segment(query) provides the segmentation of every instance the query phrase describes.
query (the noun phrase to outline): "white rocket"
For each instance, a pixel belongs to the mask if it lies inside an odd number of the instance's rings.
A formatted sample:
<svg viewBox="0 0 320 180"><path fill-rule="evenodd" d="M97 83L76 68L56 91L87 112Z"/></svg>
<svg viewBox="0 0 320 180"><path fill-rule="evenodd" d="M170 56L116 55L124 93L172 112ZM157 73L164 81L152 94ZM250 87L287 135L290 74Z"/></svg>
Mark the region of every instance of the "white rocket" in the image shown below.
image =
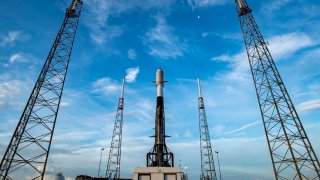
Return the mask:
<svg viewBox="0 0 320 180"><path fill-rule="evenodd" d="M160 68L158 68L156 74L156 79L157 93L157 97L163 97L163 88L164 82L163 78L164 80L163 76L164 78L163 74L163 70Z"/></svg>

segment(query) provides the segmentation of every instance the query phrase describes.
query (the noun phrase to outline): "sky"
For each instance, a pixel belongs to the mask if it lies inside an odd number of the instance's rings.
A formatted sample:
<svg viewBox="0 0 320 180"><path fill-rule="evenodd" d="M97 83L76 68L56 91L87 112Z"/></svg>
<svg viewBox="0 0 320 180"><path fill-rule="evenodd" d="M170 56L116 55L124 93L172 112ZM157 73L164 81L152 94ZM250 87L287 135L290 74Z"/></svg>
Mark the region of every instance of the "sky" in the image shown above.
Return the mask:
<svg viewBox="0 0 320 180"><path fill-rule="evenodd" d="M121 177L131 177L133 168L145 166L145 155L153 147L153 132L156 98L156 89L153 82L157 68L162 67L167 81L164 90L166 121L166 133L172 137L167 139L167 144L175 156L175 165L187 171L191 180L199 179L200 171L200 154L197 99L198 95L196 78L200 76L213 150L219 152L222 177L225 180L239 179L268 180L274 179L273 171L255 92L234 3L232 0L116 0L85 0L74 46L48 162L46 179L52 179L52 175L62 172L67 179L73 179L82 173L97 177L101 147L105 149L102 158L101 175L105 173L116 109L121 90L121 78L126 78L121 168ZM248 0L260 29L268 44L272 55L318 157L320 156L320 90L320 33L320 3L316 0ZM0 102L0 157L1 159L7 146L42 66L63 20L65 8L70 4L69 0L56 1L52 0L1 0L0 5Z"/></svg>

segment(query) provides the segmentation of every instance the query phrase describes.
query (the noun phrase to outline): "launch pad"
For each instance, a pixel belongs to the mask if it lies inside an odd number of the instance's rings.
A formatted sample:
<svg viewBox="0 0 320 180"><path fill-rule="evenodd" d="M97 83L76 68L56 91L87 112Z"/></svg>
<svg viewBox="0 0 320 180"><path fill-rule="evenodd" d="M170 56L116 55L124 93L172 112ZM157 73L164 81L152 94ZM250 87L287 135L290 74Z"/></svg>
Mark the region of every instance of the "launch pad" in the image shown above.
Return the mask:
<svg viewBox="0 0 320 180"><path fill-rule="evenodd" d="M134 169L134 173L133 180L181 180L183 176L184 175L180 173L180 168L170 167L143 167L141 168L136 168Z"/></svg>
<svg viewBox="0 0 320 180"><path fill-rule="evenodd" d="M160 67L156 73L156 81L155 81L157 88L157 95L155 123L155 135L151 137L155 137L155 143L153 147L146 157L147 159L147 167L137 168L134 169L134 175L133 180L182 180L180 168L174 168L174 155L169 149L166 145L166 140L165 142L166 137L165 130L165 119L164 106L163 87L165 82L164 77L163 71Z"/></svg>

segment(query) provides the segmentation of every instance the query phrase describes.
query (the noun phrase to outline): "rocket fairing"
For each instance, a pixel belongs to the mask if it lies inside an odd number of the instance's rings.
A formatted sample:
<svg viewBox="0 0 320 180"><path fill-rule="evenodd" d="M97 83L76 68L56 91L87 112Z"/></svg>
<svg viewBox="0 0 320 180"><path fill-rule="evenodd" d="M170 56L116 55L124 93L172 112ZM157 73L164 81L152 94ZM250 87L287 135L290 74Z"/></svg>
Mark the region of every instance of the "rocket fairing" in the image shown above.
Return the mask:
<svg viewBox="0 0 320 180"><path fill-rule="evenodd" d="M156 81L157 91L157 97L161 96L162 98L163 96L163 86L164 82L163 77L164 77L163 74L163 70L160 68L159 68L156 73L156 79L155 83Z"/></svg>

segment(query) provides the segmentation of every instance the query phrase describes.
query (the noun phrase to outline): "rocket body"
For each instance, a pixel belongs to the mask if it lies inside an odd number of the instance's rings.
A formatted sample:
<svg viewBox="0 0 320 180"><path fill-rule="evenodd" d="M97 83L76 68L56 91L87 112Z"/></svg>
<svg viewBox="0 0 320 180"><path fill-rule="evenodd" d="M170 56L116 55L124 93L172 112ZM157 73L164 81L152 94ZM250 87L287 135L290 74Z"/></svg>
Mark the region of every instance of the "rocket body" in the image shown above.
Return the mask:
<svg viewBox="0 0 320 180"><path fill-rule="evenodd" d="M156 116L156 120L155 125L156 125L155 129L156 139L156 144L159 145L164 144L164 134L165 130L164 123L164 111L163 92L163 87L164 81L163 70L160 68L159 68L156 73L156 77L157 95L157 99Z"/></svg>

